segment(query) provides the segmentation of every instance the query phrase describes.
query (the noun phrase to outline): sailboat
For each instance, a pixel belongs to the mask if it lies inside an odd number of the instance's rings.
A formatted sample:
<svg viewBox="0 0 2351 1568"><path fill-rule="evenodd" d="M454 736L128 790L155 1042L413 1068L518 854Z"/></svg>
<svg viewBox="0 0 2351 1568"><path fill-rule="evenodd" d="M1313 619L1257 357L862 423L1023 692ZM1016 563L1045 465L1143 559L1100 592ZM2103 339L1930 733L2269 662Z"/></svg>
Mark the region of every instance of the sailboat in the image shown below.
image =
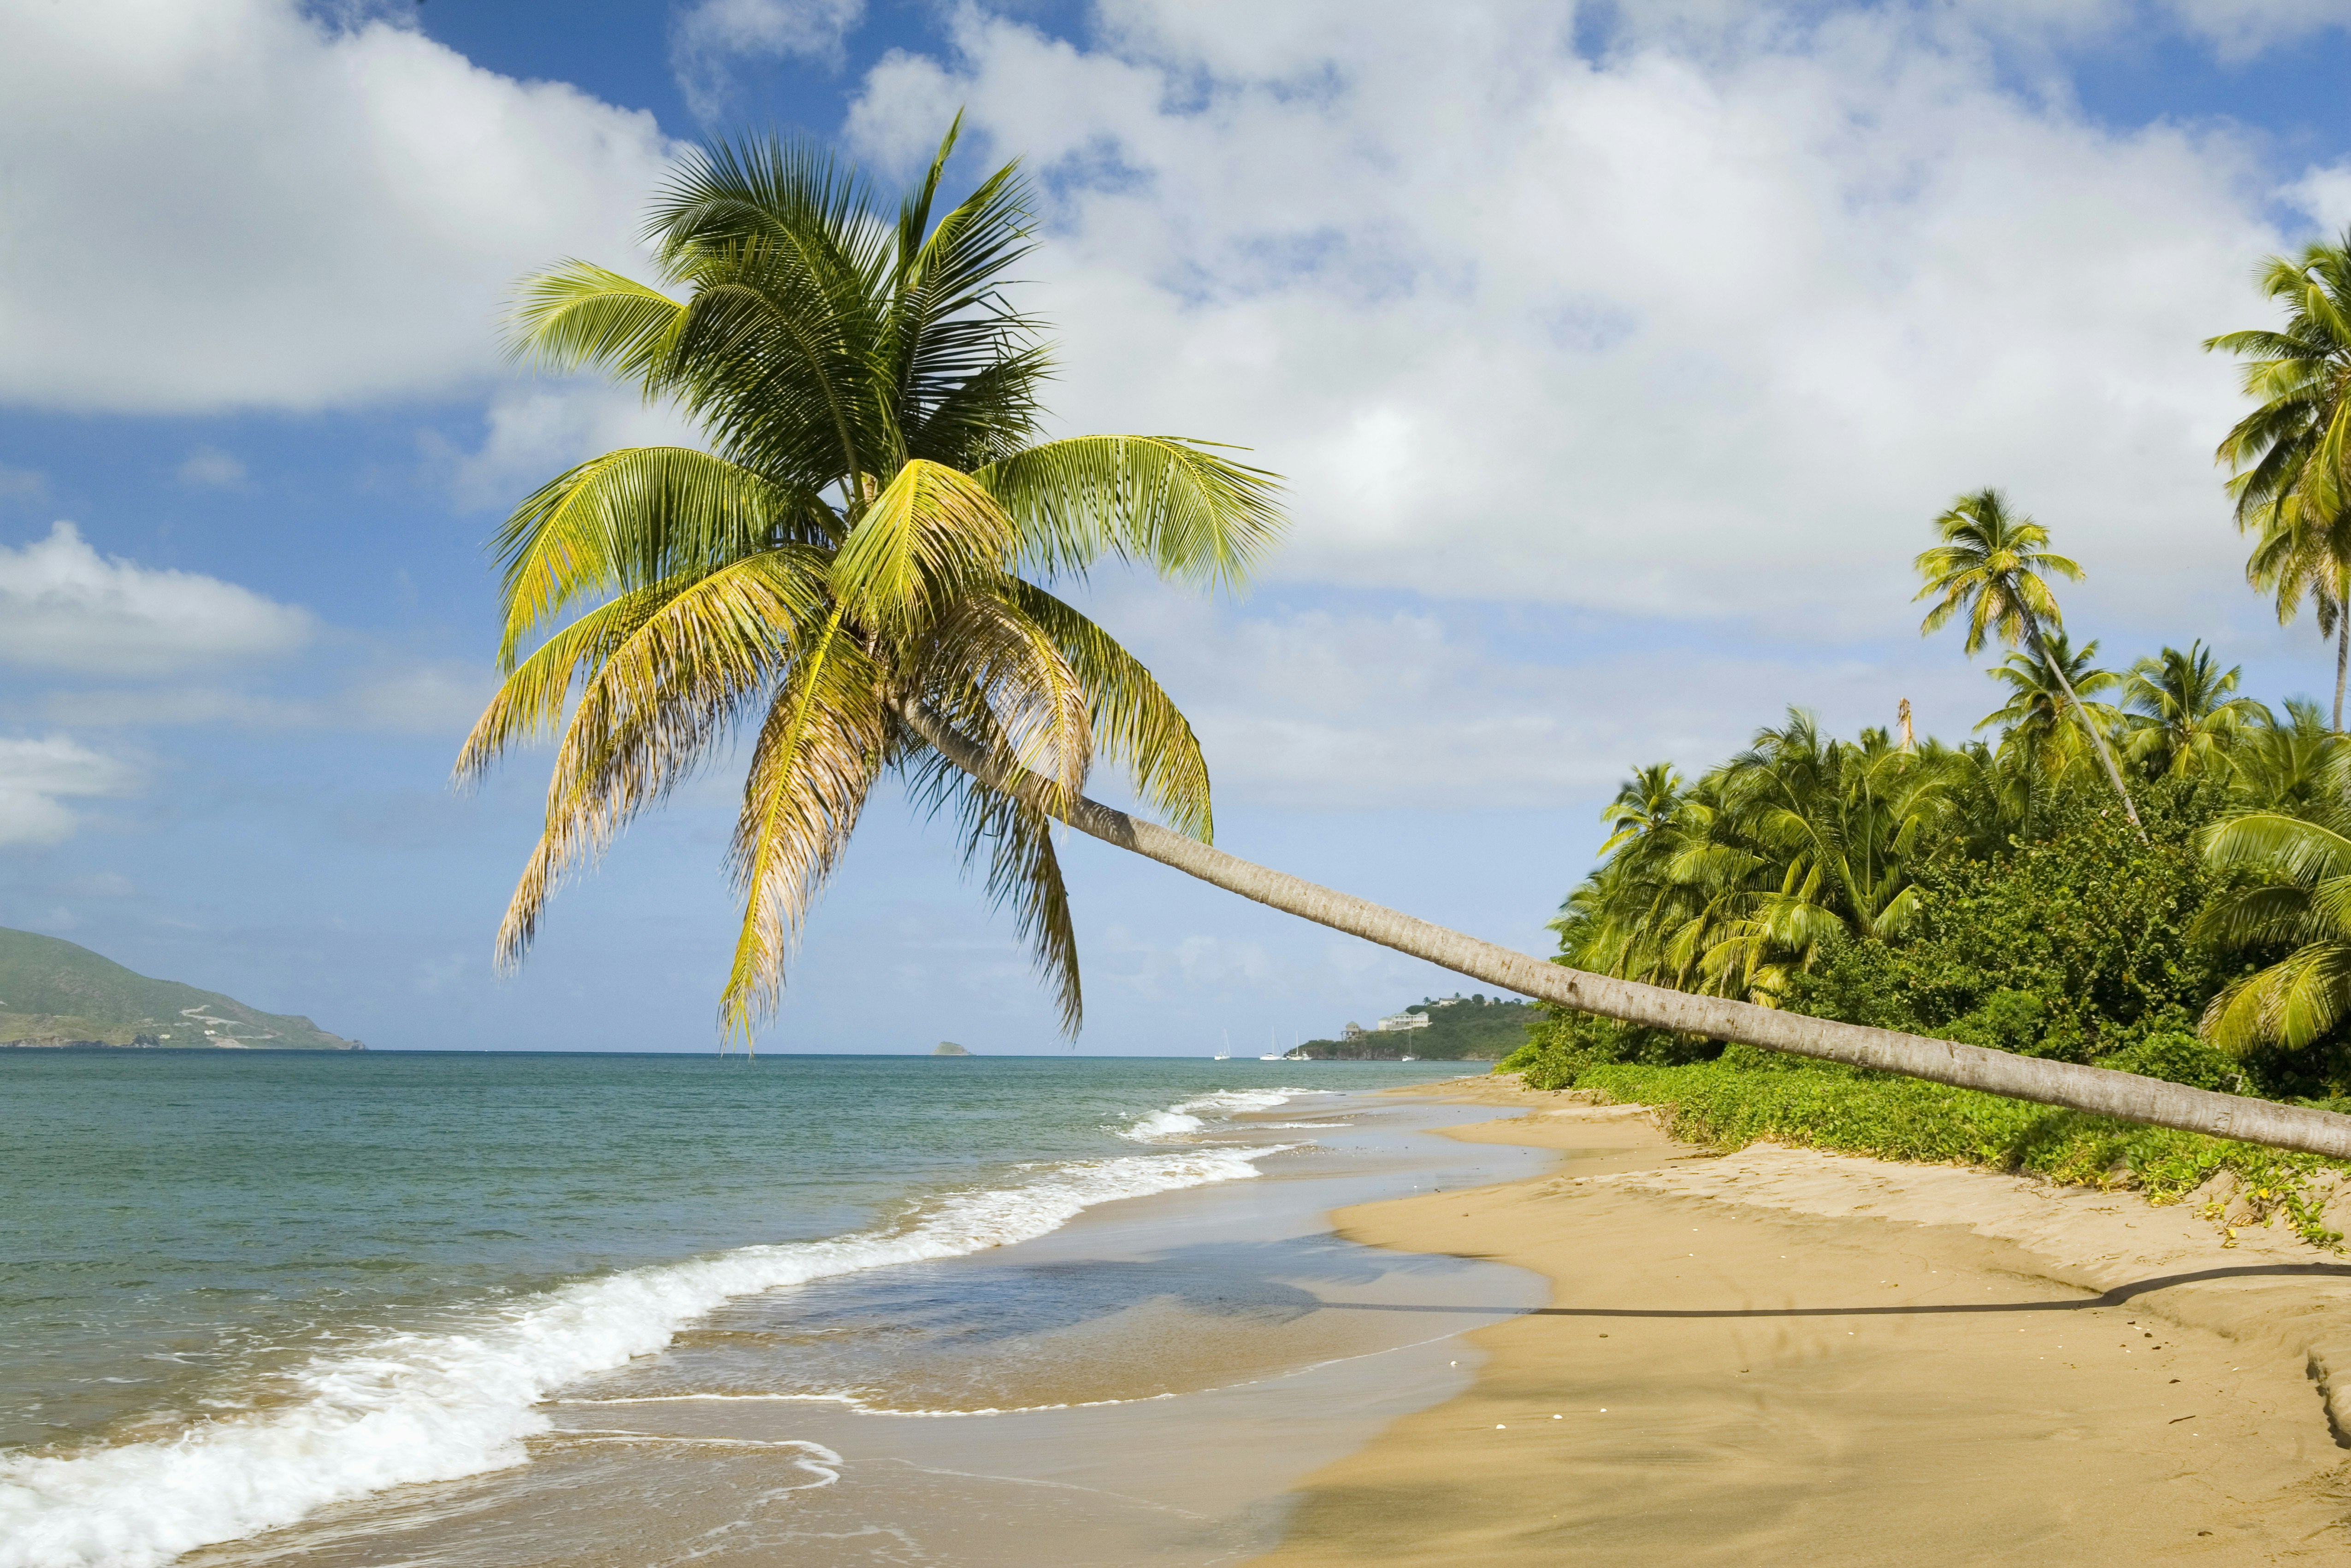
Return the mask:
<svg viewBox="0 0 2351 1568"><path fill-rule="evenodd" d="M1277 1051L1262 1055L1258 1059L1263 1061L1274 1061L1290 1060L1290 1056L1280 1052ZM1270 1030L1270 1044L1276 1043L1273 1031Z"/></svg>
<svg viewBox="0 0 2351 1568"><path fill-rule="evenodd" d="M1212 1060L1221 1061L1230 1060L1229 1039L1229 1030L1224 1031L1224 1048L1214 1054Z"/></svg>

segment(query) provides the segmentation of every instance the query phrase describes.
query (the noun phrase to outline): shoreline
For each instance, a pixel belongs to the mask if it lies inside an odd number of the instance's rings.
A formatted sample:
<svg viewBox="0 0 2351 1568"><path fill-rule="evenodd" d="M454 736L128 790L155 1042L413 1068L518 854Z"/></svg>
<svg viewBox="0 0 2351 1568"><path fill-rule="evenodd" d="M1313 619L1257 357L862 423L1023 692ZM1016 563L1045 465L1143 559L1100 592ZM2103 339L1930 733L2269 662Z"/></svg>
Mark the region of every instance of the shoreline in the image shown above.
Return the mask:
<svg viewBox="0 0 2351 1568"><path fill-rule="evenodd" d="M1290 1089L1271 1105L1228 1107L1204 1130L1176 1105L1134 1124L1145 1158L1266 1155L1255 1178L1183 1186L1097 1204L1022 1240L737 1298L698 1316L658 1351L564 1385L534 1406L546 1428L523 1438L530 1462L350 1498L279 1528L198 1549L181 1568L287 1561L618 1568L690 1554L714 1563L791 1561L847 1568L905 1552L985 1568L1059 1563L1233 1563L1278 1543L1296 1481L1369 1440L1394 1417L1458 1394L1471 1375L1458 1331L1525 1312L1544 1299L1541 1281L1515 1270L1358 1247L1331 1230L1333 1208L1424 1187L1471 1188L1550 1167L1541 1152L1433 1136L1455 1108L1360 1090Z"/></svg>
<svg viewBox="0 0 2351 1568"><path fill-rule="evenodd" d="M1559 1154L1552 1172L1483 1188L1382 1200L1335 1213L1338 1234L1370 1245L1514 1264L1551 1281L1549 1305L1465 1336L1485 1361L1464 1394L1402 1418L1300 1486L1283 1545L1250 1562L1265 1568L1339 1568L1339 1564L1734 1563L2009 1563L2038 1554L2071 1563L2294 1562L2339 1558L2351 1529L2351 1265L2262 1228L2229 1239L2186 1207L1958 1166L1916 1166L1761 1144L1724 1156L1672 1141L1642 1106L1591 1106L1563 1094L1467 1079L1406 1092L1448 1103L1521 1111L1441 1132L1468 1143L1515 1143Z"/></svg>

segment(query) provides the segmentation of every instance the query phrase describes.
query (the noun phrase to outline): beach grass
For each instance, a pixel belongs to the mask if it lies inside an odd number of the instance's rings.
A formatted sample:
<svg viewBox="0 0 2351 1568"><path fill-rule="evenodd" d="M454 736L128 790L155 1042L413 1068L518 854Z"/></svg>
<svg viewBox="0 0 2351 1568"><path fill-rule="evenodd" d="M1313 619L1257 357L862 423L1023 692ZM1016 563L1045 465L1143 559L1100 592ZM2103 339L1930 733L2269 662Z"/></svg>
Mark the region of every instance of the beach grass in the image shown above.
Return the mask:
<svg viewBox="0 0 2351 1568"><path fill-rule="evenodd" d="M2340 1251L2344 1235L2327 1223L2326 1208L2351 1164L2020 1102L1931 1082L1772 1056L1734 1046L1719 1061L1680 1065L1598 1063L1583 1066L1567 1082L1536 1086L1575 1089L1605 1103L1645 1104L1657 1109L1667 1131L1683 1141L1726 1152L1761 1140L1880 1158L1986 1167L2105 1190L2135 1189L2154 1204L2173 1204L2202 1192L2201 1209L2217 1221L2237 1227L2282 1218L2312 1246Z"/></svg>

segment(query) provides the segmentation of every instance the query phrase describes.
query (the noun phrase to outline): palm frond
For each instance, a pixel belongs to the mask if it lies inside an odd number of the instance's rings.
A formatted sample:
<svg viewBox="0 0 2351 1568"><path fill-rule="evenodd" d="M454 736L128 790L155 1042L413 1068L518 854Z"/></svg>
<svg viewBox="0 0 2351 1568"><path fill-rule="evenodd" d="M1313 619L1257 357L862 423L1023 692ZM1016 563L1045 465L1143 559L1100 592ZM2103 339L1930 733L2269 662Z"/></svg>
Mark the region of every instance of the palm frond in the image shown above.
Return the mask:
<svg viewBox="0 0 2351 1568"><path fill-rule="evenodd" d="M753 552L788 544L829 544L834 517L815 495L773 483L726 460L688 447L623 447L569 469L528 497L496 535L492 548L501 568L504 619L498 656L501 669L512 670L528 637L580 600L720 569Z"/></svg>
<svg viewBox="0 0 2351 1568"><path fill-rule="evenodd" d="M730 854L730 871L746 904L745 916L720 1003L722 1030L747 1043L758 1021L772 1012L781 996L787 962L804 928L809 911L844 850L886 758L889 728L880 672L852 638L841 635L837 617L794 667L769 706L757 742Z"/></svg>
<svg viewBox="0 0 2351 1568"><path fill-rule="evenodd" d="M1043 443L975 474L1019 526L1019 565L1023 570L1079 576L1105 556L1148 565L1167 579L1230 590L1245 583L1283 531L1275 475L1224 458L1207 444L1167 437L1102 435Z"/></svg>

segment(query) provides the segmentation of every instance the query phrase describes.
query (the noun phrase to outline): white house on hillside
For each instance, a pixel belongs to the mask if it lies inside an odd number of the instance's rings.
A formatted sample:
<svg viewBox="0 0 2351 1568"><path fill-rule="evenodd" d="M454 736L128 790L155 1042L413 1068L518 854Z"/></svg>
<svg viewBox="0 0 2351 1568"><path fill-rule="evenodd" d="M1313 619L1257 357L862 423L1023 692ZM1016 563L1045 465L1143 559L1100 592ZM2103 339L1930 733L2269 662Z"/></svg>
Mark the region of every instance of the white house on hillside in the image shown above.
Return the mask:
<svg viewBox="0 0 2351 1568"><path fill-rule="evenodd" d="M1430 1020L1427 1014L1406 1012L1378 1019L1374 1027L1378 1031L1401 1031L1426 1028L1429 1026Z"/></svg>

